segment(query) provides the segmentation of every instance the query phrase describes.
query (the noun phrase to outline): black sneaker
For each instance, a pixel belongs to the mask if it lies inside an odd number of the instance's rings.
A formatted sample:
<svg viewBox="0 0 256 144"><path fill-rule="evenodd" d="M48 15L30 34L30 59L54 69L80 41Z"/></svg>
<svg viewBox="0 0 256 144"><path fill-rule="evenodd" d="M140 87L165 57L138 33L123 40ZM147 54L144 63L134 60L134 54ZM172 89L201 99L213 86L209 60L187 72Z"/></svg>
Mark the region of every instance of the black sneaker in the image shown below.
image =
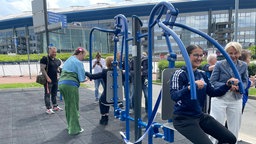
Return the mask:
<svg viewBox="0 0 256 144"><path fill-rule="evenodd" d="M108 116L102 116L99 122L101 125L107 125L108 123Z"/></svg>

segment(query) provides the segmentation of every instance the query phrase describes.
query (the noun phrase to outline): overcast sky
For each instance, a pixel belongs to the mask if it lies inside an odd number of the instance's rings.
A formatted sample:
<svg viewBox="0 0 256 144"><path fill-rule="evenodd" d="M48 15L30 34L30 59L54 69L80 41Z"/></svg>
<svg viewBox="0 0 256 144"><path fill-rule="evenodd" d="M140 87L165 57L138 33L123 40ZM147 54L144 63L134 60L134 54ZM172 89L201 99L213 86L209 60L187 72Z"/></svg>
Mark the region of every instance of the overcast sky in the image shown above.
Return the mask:
<svg viewBox="0 0 256 144"><path fill-rule="evenodd" d="M72 6L86 6L95 4L100 3L110 3L108 4L114 3L128 1L140 2L141 1L147 2L158 1L156 0L47 0L47 7L50 8L64 8ZM11 15L22 13L24 11L32 11L31 4L31 2L34 0L0 0L1 1L0 10L0 19L6 16Z"/></svg>

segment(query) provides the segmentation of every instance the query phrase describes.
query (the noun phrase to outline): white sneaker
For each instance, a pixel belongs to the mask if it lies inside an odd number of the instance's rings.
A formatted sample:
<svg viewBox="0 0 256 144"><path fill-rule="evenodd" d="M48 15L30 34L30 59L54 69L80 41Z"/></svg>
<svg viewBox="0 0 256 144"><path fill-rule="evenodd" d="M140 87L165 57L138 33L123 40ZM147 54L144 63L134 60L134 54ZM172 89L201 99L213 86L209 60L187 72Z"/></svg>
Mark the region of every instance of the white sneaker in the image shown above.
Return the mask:
<svg viewBox="0 0 256 144"><path fill-rule="evenodd" d="M54 107L53 106L53 111L62 111L63 109L58 106Z"/></svg>
<svg viewBox="0 0 256 144"><path fill-rule="evenodd" d="M85 129L81 128L80 132L81 134L84 130Z"/></svg>
<svg viewBox="0 0 256 144"><path fill-rule="evenodd" d="M47 109L46 113L49 114L54 114L55 112L51 109Z"/></svg>

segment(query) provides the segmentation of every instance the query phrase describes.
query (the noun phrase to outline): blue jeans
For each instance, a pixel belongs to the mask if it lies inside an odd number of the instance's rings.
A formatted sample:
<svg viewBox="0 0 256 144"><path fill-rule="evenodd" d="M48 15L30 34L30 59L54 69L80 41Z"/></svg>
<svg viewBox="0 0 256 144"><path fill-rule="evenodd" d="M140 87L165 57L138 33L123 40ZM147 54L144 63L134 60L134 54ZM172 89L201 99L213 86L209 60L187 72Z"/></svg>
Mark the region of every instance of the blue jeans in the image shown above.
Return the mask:
<svg viewBox="0 0 256 144"><path fill-rule="evenodd" d="M130 82L129 84L130 92L129 90L130 94L129 97L130 103L130 107L128 108L133 109L134 107L134 84Z"/></svg>
<svg viewBox="0 0 256 144"><path fill-rule="evenodd" d="M99 87L101 82L103 88L103 80L101 79L96 79L94 80L95 88L95 98L98 99L99 99L100 95L99 92Z"/></svg>

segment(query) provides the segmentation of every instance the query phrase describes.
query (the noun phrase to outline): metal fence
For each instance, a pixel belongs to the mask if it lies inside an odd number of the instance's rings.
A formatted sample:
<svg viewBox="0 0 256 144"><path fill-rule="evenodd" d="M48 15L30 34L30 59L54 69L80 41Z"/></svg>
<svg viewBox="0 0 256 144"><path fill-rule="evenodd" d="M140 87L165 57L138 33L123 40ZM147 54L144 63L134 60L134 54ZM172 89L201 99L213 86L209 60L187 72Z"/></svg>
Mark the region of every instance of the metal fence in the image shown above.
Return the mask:
<svg viewBox="0 0 256 144"><path fill-rule="evenodd" d="M40 66L39 62L31 62L30 64L25 62L20 62L22 63L0 63L0 76L4 77L7 76L36 76L40 71ZM89 71L89 62L87 61L84 62L84 67L86 71ZM153 72L157 72L157 62L154 62L153 65Z"/></svg>

